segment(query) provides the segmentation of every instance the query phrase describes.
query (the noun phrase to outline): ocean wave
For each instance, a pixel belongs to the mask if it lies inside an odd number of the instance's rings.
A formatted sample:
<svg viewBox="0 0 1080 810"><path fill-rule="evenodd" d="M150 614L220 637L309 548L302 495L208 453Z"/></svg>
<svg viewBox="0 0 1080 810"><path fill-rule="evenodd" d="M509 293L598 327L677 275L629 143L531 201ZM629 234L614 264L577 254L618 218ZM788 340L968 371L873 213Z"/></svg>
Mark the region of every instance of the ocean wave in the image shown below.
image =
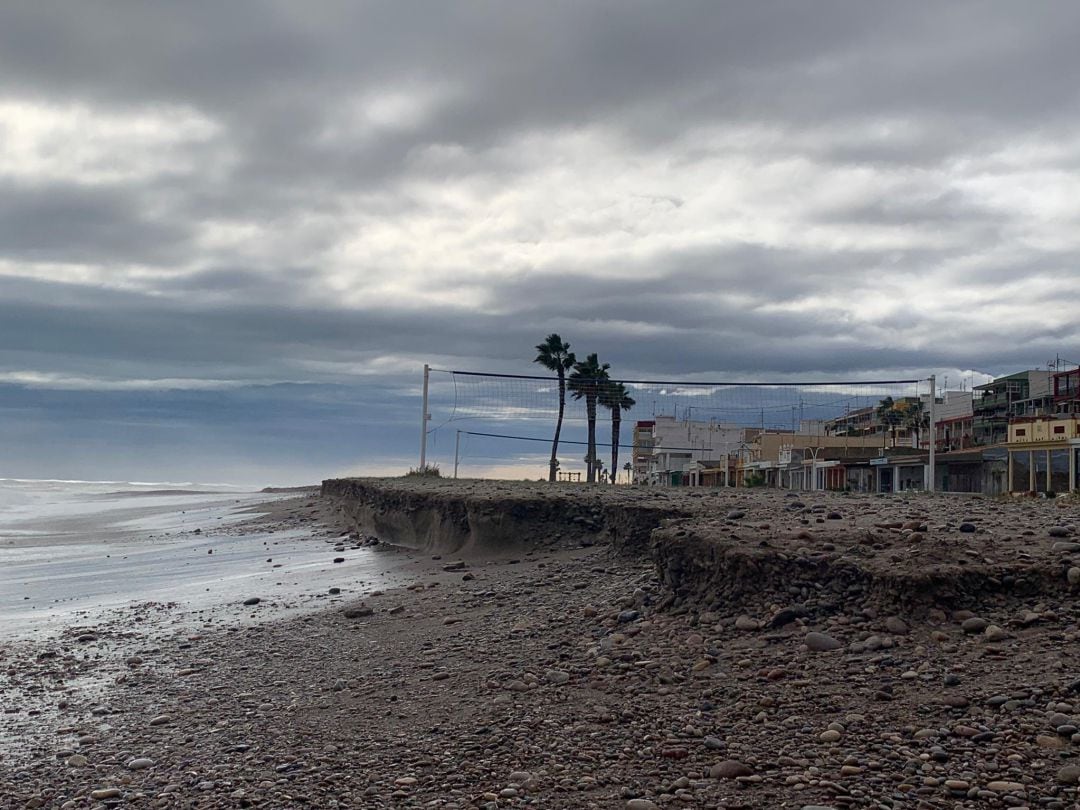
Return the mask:
<svg viewBox="0 0 1080 810"><path fill-rule="evenodd" d="M8 483L27 484L89 485L96 486L118 486L172 488L210 487L240 490L245 490L245 486L228 483L202 482L151 482L108 480L53 479L5 478L0 478L0 484Z"/></svg>

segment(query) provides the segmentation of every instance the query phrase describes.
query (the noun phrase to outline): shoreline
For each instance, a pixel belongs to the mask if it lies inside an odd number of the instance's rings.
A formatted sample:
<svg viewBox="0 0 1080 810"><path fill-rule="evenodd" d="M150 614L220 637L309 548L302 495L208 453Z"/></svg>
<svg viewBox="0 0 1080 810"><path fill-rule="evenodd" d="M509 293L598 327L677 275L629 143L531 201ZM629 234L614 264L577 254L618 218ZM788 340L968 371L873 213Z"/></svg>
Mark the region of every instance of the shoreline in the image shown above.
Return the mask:
<svg viewBox="0 0 1080 810"><path fill-rule="evenodd" d="M21 807L172 807L505 808L802 808L1036 806L1054 809L1075 806L1080 775L1080 673L1073 662L1080 639L1080 613L1070 592L992 594L971 609L891 614L861 604L823 601L800 587L730 604L676 603L651 555L613 553L608 546L566 537L549 545L456 555L400 550L413 584L252 626L229 621L203 629L131 637L128 659L67 638L50 658L5 656L27 691L40 684L46 700L68 704L54 715L5 714L42 727L28 756L0 758L0 792ZM1043 535L1051 517L1075 534L1076 508L989 501L959 504L933 499L851 499L804 492L807 512L784 511L784 502L740 494L715 501L724 535L738 534L747 548L808 521L822 532L839 523L812 509L840 505L853 524L892 523L890 509L918 513L927 526L923 540L911 541L912 529L881 530L897 542L862 551L887 563L902 541L935 566L938 553L963 558L990 539L1012 536L1030 549L1052 545ZM94 696L49 687L58 670L90 660L106 689ZM977 527L970 535L956 528L965 517ZM482 487L496 493L514 489L502 483ZM1015 548L1006 542L998 550L1004 560ZM122 643L103 633L97 645Z"/></svg>

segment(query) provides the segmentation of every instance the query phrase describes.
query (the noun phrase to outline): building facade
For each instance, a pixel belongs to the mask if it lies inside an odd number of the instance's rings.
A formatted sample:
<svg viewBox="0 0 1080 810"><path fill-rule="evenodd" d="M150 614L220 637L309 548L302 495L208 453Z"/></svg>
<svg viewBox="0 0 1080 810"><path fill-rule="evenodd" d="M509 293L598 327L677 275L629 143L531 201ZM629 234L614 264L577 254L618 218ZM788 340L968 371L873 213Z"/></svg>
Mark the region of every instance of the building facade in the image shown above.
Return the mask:
<svg viewBox="0 0 1080 810"><path fill-rule="evenodd" d="M973 445L980 446L1002 444L1008 441L1010 420L1015 417L1041 415L1052 399L1051 386L1051 371L1028 370L997 378L990 382L974 388L973 415Z"/></svg>
<svg viewBox="0 0 1080 810"><path fill-rule="evenodd" d="M1077 473L1080 466L1080 416L1050 417L1051 416L1016 419L1009 425L1008 460L1008 491L1013 492L1054 493L1070 492L1077 488Z"/></svg>

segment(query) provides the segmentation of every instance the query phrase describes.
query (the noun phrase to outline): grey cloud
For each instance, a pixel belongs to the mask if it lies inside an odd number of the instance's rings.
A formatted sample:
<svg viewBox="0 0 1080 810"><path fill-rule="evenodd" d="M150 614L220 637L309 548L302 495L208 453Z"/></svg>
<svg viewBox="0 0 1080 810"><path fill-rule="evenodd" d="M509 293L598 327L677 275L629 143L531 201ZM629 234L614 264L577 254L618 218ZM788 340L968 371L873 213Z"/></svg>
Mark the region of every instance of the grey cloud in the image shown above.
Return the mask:
<svg viewBox="0 0 1080 810"><path fill-rule="evenodd" d="M297 380L379 392L397 410L424 359L507 372L531 369L531 346L555 329L582 351L595 350L628 376L846 374L942 368L1001 370L1036 364L1080 341L1076 322L997 324L972 308L972 293L993 298L994 287L1037 275L1070 278L1079 259L1065 220L1048 239L1020 238L1027 219L1051 230L1070 215L1014 210L949 179L995 180L1009 201L1010 147L1052 147L1010 156L1017 169L1074 171L1078 152L1066 145L1077 130L1080 7L968 1L932 5L868 2L655 3L617 0L536 4L240 1L227 3L154 1L134 4L11 3L0 8L0 97L121 112L189 108L220 127L209 139L169 147L176 162L155 176L97 184L28 179L0 182L0 258L28 276L39 261L84 264L106 282L90 285L0 276L0 370L134 379ZM468 195L512 193L538 173L558 169L572 193L581 156L553 154L544 146L600 133L616 174L645 164L654 172L623 193L671 201L691 229L725 217L741 224L703 245L698 233L655 233L649 250L580 254L554 269L542 258L553 213L537 198L521 230L535 252L506 250L479 273L456 257L434 256L423 290L446 294L470 289L484 306L410 306L336 292L369 269L340 249L366 221L419 226L383 252L379 270L396 282L395 255L423 238L427 206L462 206L459 230L469 231ZM339 126L356 99L413 90L431 94L431 106L414 120L357 134ZM734 183L745 166L747 204L702 202L699 188L649 188L711 163L728 158ZM837 168L890 177L890 184L847 193ZM214 394L170 403L212 419ZM768 165L780 176L771 192L752 187L755 169ZM368 381L348 376L348 364L384 369ZM233 395L233 417L265 389ZM898 234L900 246L873 247L872 233ZM233 225L251 237L206 238ZM148 265L160 274L124 275L129 265ZM309 417L325 405L315 396L302 409ZM1015 305L1053 307L1031 295Z"/></svg>
<svg viewBox="0 0 1080 810"><path fill-rule="evenodd" d="M611 120L632 136L672 136L694 121L726 120L791 123L883 115L967 114L989 127L1016 128L1015 116L1061 117L1077 97L1070 69L1078 11L1062 6L1017 9L1003 2L954 4L948 7L907 7L885 2L849 3L681 4L675 8L643 3L557 3L526 7L487 3L418 5L400 3L296 5L295 3L146 3L138 7L8 7L0 17L0 66L10 81L58 98L78 94L121 105L166 101L191 104L229 122L248 156L250 173L301 178L311 170L327 177L397 166L413 145L432 142L463 142L482 147L511 132ZM424 129L368 150L343 145L327 148L311 144L311 135L348 93L445 80L459 87L457 100ZM971 36L971 21L977 19L985 37Z"/></svg>
<svg viewBox="0 0 1080 810"><path fill-rule="evenodd" d="M820 209L813 217L816 221L848 224L853 225L919 226L952 227L958 225L982 229L999 228L1009 220L1007 213L989 208L978 200L964 195L953 189L935 195L927 199L921 199L917 196L905 197L901 195L884 194L855 205Z"/></svg>
<svg viewBox="0 0 1080 810"><path fill-rule="evenodd" d="M30 186L0 183L0 258L52 262L147 262L152 263L181 260L178 250L191 234L187 224L173 221L165 222L148 216L140 209L138 195L125 190L88 188L65 185Z"/></svg>

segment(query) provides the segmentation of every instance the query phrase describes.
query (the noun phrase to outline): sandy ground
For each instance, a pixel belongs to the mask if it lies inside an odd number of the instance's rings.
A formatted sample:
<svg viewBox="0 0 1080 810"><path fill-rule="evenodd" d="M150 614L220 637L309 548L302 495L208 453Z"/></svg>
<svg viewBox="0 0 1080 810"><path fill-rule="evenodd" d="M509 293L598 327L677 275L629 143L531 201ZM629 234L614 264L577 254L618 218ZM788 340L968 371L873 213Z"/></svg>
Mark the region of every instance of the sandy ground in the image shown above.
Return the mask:
<svg viewBox="0 0 1080 810"><path fill-rule="evenodd" d="M1070 592L1046 598L1005 598L916 619L864 609L797 610L813 601L797 587L752 611L672 607L651 560L569 545L505 556L453 558L391 551L410 586L380 590L320 610L253 624L247 618L264 607L236 605L208 627L163 628L168 606L147 606L114 625L69 628L46 644L17 641L2 647L0 692L9 742L0 765L0 807L502 808L877 808L1076 807L1080 762L1080 612ZM748 543L794 526L826 527L833 509L860 526L864 523L964 554L959 523L1049 548L1048 526L1075 540L1076 510L1049 502L857 499L808 494L804 512L767 493L736 497L725 494L715 501L718 514L739 524ZM332 518L305 500L280 517L282 531ZM904 529L881 517L892 510L920 513L926 530Z"/></svg>

